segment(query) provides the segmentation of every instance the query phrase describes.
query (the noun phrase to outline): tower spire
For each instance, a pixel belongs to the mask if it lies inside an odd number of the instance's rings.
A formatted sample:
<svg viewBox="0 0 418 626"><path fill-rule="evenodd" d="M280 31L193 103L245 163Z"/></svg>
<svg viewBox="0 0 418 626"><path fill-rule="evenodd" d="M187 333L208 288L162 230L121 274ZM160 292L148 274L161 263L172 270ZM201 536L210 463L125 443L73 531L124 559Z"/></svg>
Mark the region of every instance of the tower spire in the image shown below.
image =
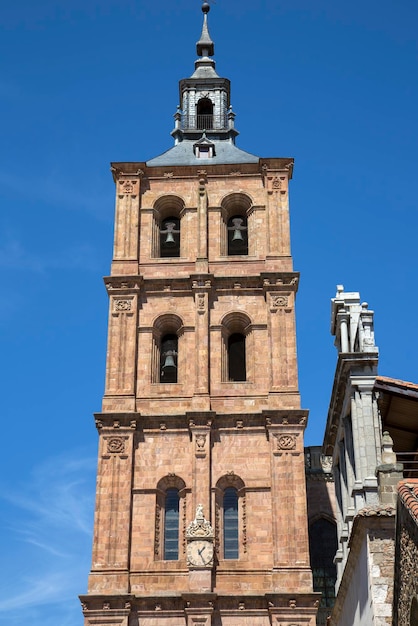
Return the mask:
<svg viewBox="0 0 418 626"><path fill-rule="evenodd" d="M214 56L214 43L211 38L209 33L207 16L210 10L210 6L208 2L203 2L202 9L204 16L202 31L200 38L196 45L197 49L197 54L201 57L210 56Z"/></svg>

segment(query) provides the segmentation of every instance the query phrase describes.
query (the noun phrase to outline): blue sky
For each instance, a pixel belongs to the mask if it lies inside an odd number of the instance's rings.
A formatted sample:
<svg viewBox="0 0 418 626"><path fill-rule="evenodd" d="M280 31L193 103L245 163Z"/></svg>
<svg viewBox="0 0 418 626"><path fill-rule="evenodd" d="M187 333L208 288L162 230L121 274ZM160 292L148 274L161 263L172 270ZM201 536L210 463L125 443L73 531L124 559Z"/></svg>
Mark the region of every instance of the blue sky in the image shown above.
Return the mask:
<svg viewBox="0 0 418 626"><path fill-rule="evenodd" d="M0 507L2 569L0 575L0 623L16 626L24 620L35 626L81 626L83 620L76 595L85 592L90 556L97 438L91 413L100 410L103 388L108 300L100 277L109 272L112 246L114 188L109 169L109 161L147 160L171 147L172 116L178 103L178 79L191 75L201 23L200 1L86 0L15 0L0 7L0 107L2 126L0 149L0 264L2 287L0 314L3 395L2 410L3 435ZM216 0L209 16L219 75L231 78L239 147L264 157L293 156L297 160L290 192L294 267L302 273L297 305L300 384L304 408L311 409L306 444L321 444L337 354L329 330L330 300L340 282L349 290L357 290L375 312L376 340L381 352L380 373L417 382L415 359L418 349L418 336L415 332L417 249L417 210L418 6L415 0L354 0L348 4L333 0L258 0Z"/></svg>

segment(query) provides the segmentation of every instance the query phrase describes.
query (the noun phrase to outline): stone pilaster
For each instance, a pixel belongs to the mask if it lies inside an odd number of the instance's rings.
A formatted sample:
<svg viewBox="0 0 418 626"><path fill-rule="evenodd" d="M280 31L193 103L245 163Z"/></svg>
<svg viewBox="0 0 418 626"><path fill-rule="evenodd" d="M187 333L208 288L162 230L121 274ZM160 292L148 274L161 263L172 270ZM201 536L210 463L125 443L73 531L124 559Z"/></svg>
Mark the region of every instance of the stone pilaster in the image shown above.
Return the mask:
<svg viewBox="0 0 418 626"><path fill-rule="evenodd" d="M136 422L127 416L111 416L102 414L97 416L96 422L100 436L96 499L96 510L94 526L94 542L91 574L89 580L89 593L127 593L129 588L129 564L131 521L131 495L133 476L133 451Z"/></svg>
<svg viewBox="0 0 418 626"><path fill-rule="evenodd" d="M140 281L136 279L117 279L107 278L106 285L110 297L109 304L109 317L108 340L105 395L103 402L103 410L116 411L135 411L136 361L138 313L138 294Z"/></svg>
<svg viewBox="0 0 418 626"><path fill-rule="evenodd" d="M128 275L136 272L138 260L139 212L141 189L141 179L143 174L142 170L138 170L136 174L126 173L113 167L117 187L116 194L115 225L114 238L114 252L113 271L119 275Z"/></svg>
<svg viewBox="0 0 418 626"><path fill-rule="evenodd" d="M303 443L303 433L307 417L306 412L302 412L277 419L273 412L265 412L267 430L270 443L271 454L273 541L273 567L277 574L277 581L287 593L298 590L304 592L311 590L311 573L309 567L306 491L304 464L300 461L304 454Z"/></svg>

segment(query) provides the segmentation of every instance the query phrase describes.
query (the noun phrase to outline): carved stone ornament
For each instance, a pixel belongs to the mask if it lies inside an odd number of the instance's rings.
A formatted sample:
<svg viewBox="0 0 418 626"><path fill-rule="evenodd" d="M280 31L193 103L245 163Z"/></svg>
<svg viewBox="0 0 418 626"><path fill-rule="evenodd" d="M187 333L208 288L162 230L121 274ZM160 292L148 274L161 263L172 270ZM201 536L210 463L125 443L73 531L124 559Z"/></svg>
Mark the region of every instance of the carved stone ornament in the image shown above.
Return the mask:
<svg viewBox="0 0 418 626"><path fill-rule="evenodd" d="M114 311L117 312L124 312L131 311L132 307L132 301L130 300L116 299L114 301Z"/></svg>
<svg viewBox="0 0 418 626"><path fill-rule="evenodd" d="M128 195L136 195L138 192L138 181L134 180L121 180L120 183L120 193Z"/></svg>
<svg viewBox="0 0 418 626"><path fill-rule="evenodd" d="M333 457L329 455L321 455L321 465L324 472L331 472L332 470L332 461Z"/></svg>
<svg viewBox="0 0 418 626"><path fill-rule="evenodd" d="M279 178L280 177L275 176L273 179L272 184L273 189L281 189L282 184Z"/></svg>
<svg viewBox="0 0 418 626"><path fill-rule="evenodd" d="M198 294L197 301L197 305L198 311L203 312L205 311L205 295L203 294Z"/></svg>
<svg viewBox="0 0 418 626"><path fill-rule="evenodd" d="M107 442L107 449L108 453L115 454L120 454L124 452L125 450L125 442L123 438L119 437L111 437Z"/></svg>
<svg viewBox="0 0 418 626"><path fill-rule="evenodd" d="M204 450L206 442L206 435L204 434L198 434L196 437L196 450L199 451Z"/></svg>
<svg viewBox="0 0 418 626"><path fill-rule="evenodd" d="M272 307L274 308L287 307L289 302L289 300L288 296L272 294L271 299Z"/></svg>
<svg viewBox="0 0 418 626"><path fill-rule="evenodd" d="M200 503L196 509L196 514L195 518L188 526L186 530L186 538L195 538L202 537L213 538L214 534L213 529L208 521L204 518L203 507Z"/></svg>
<svg viewBox="0 0 418 626"><path fill-rule="evenodd" d="M277 449L280 450L292 450L296 449L296 437L292 435L279 435L281 436L277 436Z"/></svg>

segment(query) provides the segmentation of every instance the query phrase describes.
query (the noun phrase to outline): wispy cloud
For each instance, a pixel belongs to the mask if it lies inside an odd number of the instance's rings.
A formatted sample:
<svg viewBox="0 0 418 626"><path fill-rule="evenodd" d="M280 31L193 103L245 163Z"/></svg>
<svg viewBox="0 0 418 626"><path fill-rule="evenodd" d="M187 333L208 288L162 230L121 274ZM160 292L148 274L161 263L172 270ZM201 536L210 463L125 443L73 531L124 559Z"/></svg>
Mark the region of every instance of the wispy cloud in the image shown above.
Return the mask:
<svg viewBox="0 0 418 626"><path fill-rule="evenodd" d="M103 181L98 175L98 180L94 183L89 176L89 186L83 186L83 181L78 178L76 180L66 179L58 168L56 172L51 170L34 175L27 172L24 173L24 181L22 175L5 170L0 170L0 186L18 196L55 206L62 210L81 211L86 211L100 221L113 219L112 196L103 185Z"/></svg>
<svg viewBox="0 0 418 626"><path fill-rule="evenodd" d="M46 626L50 617L55 616L50 623L71 626L79 625L82 620L77 594L84 591L90 559L92 522L94 501L95 458L78 449L69 453L49 459L33 469L23 484L1 485L3 536L9 539L2 548L3 566L0 575L0 623L21 624L23 610L28 621L28 611L34 612L30 622L32 626Z"/></svg>

